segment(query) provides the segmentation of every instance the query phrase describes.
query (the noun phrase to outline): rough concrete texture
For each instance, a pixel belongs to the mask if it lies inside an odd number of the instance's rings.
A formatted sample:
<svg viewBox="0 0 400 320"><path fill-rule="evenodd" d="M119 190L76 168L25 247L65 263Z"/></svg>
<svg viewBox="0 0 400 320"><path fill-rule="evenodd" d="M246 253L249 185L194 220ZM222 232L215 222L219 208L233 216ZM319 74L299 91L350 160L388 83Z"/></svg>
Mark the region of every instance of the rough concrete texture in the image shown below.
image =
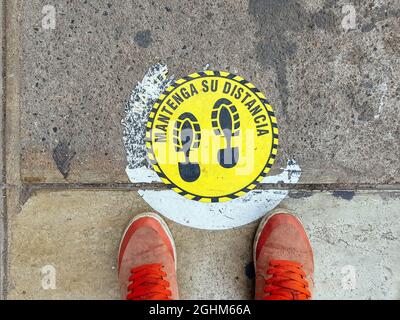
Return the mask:
<svg viewBox="0 0 400 320"><path fill-rule="evenodd" d="M4 299L4 289L6 268L5 259L6 247L5 224L5 211L3 195L4 181L4 172L3 153L4 137L3 133L4 127L3 125L4 121L4 111L3 107L4 95L3 63L4 50L3 47L3 21L4 13L2 4L0 2L0 45L1 49L0 54L0 75L2 75L0 78L0 300Z"/></svg>
<svg viewBox="0 0 400 320"><path fill-rule="evenodd" d="M7 243L6 238L6 228L5 217L4 194L3 190L1 188L0 193L0 300L5 299L6 275L7 270L6 261L7 246L6 243Z"/></svg>
<svg viewBox="0 0 400 320"><path fill-rule="evenodd" d="M5 282L6 266L5 261L6 255L5 257L7 245L6 247L6 245L4 217L4 206L3 191L4 190L0 189L0 300L4 299L5 285L6 280Z"/></svg>
<svg viewBox="0 0 400 320"><path fill-rule="evenodd" d="M22 65L19 76L21 80L21 172L23 182L113 182L128 181L124 171L126 163L120 121L123 115L123 107L132 89L150 66L157 62L167 63L172 74L183 76L210 64L210 68L237 73L256 84L268 97L276 112L280 128L280 158L275 168L282 166L286 158L295 158L303 169L302 183L354 183L394 184L400 182L400 138L398 105L400 97L399 35L400 31L400 2L395 0L352 1L356 16L354 30L343 26L343 19L349 15L341 10L349 1L319 0L243 0L151 1L132 0L110 1L51 1L56 9L56 26L54 30L42 30L43 1L20 1Z"/></svg>
<svg viewBox="0 0 400 320"><path fill-rule="evenodd" d="M120 237L125 226L134 215L148 208L134 192L106 191L71 191L49 192L41 191L29 199L20 213L11 219L10 276L8 299L109 299L119 298L115 266ZM294 193L281 205L296 212L304 223L314 249L316 268L315 299L400 299L400 294L400 245L398 237L400 233L399 192L365 193ZM213 232L190 229L168 221L175 239L178 255L178 276L182 298L217 299L251 299L253 294L252 244L256 223L241 228L220 232ZM56 290L43 290L41 269L50 264L56 271Z"/></svg>
<svg viewBox="0 0 400 320"><path fill-rule="evenodd" d="M5 52L4 78L5 144L1 139L0 166L5 158L5 171L0 192L5 188L8 225L3 223L3 210L0 217L0 252L7 251L8 269L6 283L3 278L4 268L0 270L0 283L7 286L7 297L13 299L58 299L119 298L116 279L116 258L121 232L132 216L149 208L137 194L113 182L129 182L125 173L126 160L122 139L123 108L133 88L150 66L158 62L167 63L171 73L179 77L198 70L209 64L211 69L231 71L245 77L266 93L276 112L280 128L279 158L273 172L286 165L286 158L295 159L303 170L300 183L311 184L311 189L334 188L341 184L346 188L356 189L358 183L382 190L365 193L292 191L282 205L294 210L304 222L314 248L316 264L316 299L400 299L400 221L400 165L400 136L398 107L400 98L399 31L400 2L395 0L336 1L330 0L265 0L147 1L135 0L105 1L50 1L56 11L55 29L42 29L42 20L49 11L42 8L49 3L38 0L5 1L6 12L3 16L6 43L1 45ZM187 228L169 221L177 245L179 257L179 281L182 298L251 298L253 290L251 246L257 223L221 232L204 231ZM43 282L53 266L56 272L56 290L43 290ZM356 17L355 26L349 25L352 7ZM28 182L35 191L32 195L26 192ZM114 189L100 192L98 187ZM80 187L87 190L62 190ZM3 233L7 233L7 241L3 242Z"/></svg>

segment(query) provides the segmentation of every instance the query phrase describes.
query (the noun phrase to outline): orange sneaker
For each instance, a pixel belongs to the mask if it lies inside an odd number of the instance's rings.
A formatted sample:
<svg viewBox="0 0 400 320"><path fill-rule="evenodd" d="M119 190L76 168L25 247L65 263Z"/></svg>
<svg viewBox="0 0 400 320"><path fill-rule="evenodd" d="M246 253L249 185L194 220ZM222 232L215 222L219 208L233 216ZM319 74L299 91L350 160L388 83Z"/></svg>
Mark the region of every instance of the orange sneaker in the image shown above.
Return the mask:
<svg viewBox="0 0 400 320"><path fill-rule="evenodd" d="M288 212L282 209L276 211L271 215L263 219L258 229L254 244L254 260L256 276L256 281L255 300L307 300L311 299L313 284L314 265L312 248L306 233L300 221Z"/></svg>
<svg viewBox="0 0 400 320"><path fill-rule="evenodd" d="M151 213L144 213L137 216L131 221L122 238L119 251L118 266L118 274L122 297L126 300L174 300L179 298L176 274L176 250L172 236L166 224L158 215Z"/></svg>

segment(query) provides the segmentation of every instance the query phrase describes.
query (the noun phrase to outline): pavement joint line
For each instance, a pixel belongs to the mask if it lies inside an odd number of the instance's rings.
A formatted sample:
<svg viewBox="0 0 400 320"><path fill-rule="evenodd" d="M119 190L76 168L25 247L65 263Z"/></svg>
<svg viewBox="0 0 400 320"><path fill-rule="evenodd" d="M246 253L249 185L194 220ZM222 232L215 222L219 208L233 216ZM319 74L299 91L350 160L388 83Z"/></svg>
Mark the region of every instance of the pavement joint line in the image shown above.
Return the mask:
<svg viewBox="0 0 400 320"><path fill-rule="evenodd" d="M149 190L170 190L164 183L40 183L36 183L34 184L22 184L22 186L12 185L3 185L0 188L17 188L21 187L26 190L34 191L41 190L97 190L126 191ZM391 185L385 184L380 185L372 184L261 184L254 190L267 190L271 189L280 190L307 191L375 191L379 192L390 191L400 191L400 184L395 184Z"/></svg>

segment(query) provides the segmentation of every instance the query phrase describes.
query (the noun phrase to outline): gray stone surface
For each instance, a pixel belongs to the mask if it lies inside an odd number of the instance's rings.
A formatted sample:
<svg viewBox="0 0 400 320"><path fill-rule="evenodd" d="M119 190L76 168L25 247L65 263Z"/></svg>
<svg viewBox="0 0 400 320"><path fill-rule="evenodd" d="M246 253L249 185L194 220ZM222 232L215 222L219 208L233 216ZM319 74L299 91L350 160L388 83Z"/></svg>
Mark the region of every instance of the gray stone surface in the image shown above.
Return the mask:
<svg viewBox="0 0 400 320"><path fill-rule="evenodd" d="M4 220L5 216L4 198L4 193L2 189L0 189L0 300L4 299L5 298L6 276L6 256L7 252L6 239L6 232L5 227L6 229L5 218Z"/></svg>
<svg viewBox="0 0 400 320"><path fill-rule="evenodd" d="M5 214L3 196L4 180L3 151L4 141L3 136L4 108L3 104L4 100L4 96L3 67L3 61L4 51L3 34L4 19L3 4L4 3L0 2L0 45L1 49L0 54L0 115L0 300L4 299L5 270L5 254L6 250L5 239L5 227L4 220Z"/></svg>
<svg viewBox="0 0 400 320"><path fill-rule="evenodd" d="M280 130L279 158L273 171L279 171L287 158L296 159L303 171L300 183L312 184L315 189L323 188L325 183L340 184L356 189L358 182L382 191L367 192L326 192L292 191L282 205L295 211L304 222L314 248L316 263L316 299L400 299L400 239L400 192L388 190L400 189L400 132L399 128L400 70L399 60L400 2L393 0L352 1L356 16L356 28L349 30L342 26L343 18L349 13L341 11L347 0L261 0L151 1L131 0L109 1L51 1L56 10L55 29L44 30L42 26L44 0L21 0L7 4L9 23L7 27L6 57L6 144L0 139L0 168L4 157L7 171L1 171L0 208L0 252L6 252L7 256L0 255L0 293L5 284L10 299L38 299L119 298L115 272L119 236L131 216L149 208L134 191L99 191L87 185L85 191L62 190L51 183L98 183L127 182L121 123L124 105L132 89L151 65L163 61L177 77L199 70L209 63L210 68L231 71L250 80L266 93L277 114ZM221 232L194 230L169 222L177 244L179 259L179 281L182 298L251 298L253 290L251 275L251 243L257 223ZM57 289L43 290L41 268L54 265L57 272ZM19 194L21 181L25 183L50 183L47 187L36 185L38 192ZM3 223L2 192L7 193L8 225ZM3 173L7 173L7 185L3 185ZM8 282L2 281L6 270ZM8 239L2 242L6 230Z"/></svg>
<svg viewBox="0 0 400 320"><path fill-rule="evenodd" d="M400 182L400 138L398 105L400 97L399 34L400 29L399 18L400 3L396 1L354 1L356 20L355 29L349 30L341 26L346 14L341 12L347 1L318 0L310 1L278 0L172 1L145 1L135 0L82 2L53 0L57 13L56 29L44 31L41 26L43 1L20 1L22 21L21 115L22 179L26 182L113 182L127 181L120 121L123 115L123 106L136 82L140 80L150 65L160 61L168 65L171 73L182 76L198 70L208 63L212 69L230 70L250 80L266 93L275 109L280 127L280 157L275 168L282 166L286 158L295 158L303 169L302 183L393 184Z"/></svg>
<svg viewBox="0 0 400 320"><path fill-rule="evenodd" d="M135 192L107 191L64 191L56 192L40 191L30 198L23 207L21 212L10 219L11 239L9 257L10 261L9 290L8 299L119 299L116 271L117 252L121 235L128 221L136 214L149 209ZM329 193L325 192L305 193L293 192L281 205L296 213L303 222L313 247L315 259L315 299L400 299L400 241L400 192L389 192ZM252 244L257 222L241 228L218 232L191 229L168 221L176 243L178 258L178 279L182 299L251 299L253 295L252 260ZM50 265L55 268L56 286L54 290L43 290L41 268Z"/></svg>

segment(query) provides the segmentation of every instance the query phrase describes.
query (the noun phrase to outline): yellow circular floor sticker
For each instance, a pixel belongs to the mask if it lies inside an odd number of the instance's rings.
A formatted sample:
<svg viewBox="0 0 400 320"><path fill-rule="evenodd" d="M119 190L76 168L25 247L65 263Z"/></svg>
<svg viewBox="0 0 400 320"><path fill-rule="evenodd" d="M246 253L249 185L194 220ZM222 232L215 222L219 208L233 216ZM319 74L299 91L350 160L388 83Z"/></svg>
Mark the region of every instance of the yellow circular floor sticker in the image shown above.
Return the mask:
<svg viewBox="0 0 400 320"><path fill-rule="evenodd" d="M237 198L252 190L264 178L274 162L277 153L278 137L278 129L275 116L264 95L252 84L240 77L230 73L215 71L205 71L189 75L174 82L157 100L150 114L147 126L146 144L149 158L155 170L165 184L181 195L192 200L204 202L222 202Z"/></svg>

